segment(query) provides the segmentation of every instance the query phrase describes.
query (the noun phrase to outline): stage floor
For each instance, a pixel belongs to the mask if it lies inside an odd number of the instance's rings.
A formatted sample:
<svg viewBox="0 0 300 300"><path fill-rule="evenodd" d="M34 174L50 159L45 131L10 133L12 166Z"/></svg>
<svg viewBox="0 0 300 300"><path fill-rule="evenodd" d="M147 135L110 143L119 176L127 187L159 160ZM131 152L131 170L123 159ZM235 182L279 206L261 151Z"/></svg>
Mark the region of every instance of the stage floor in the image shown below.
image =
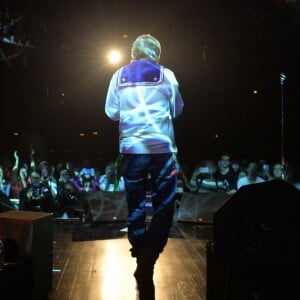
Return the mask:
<svg viewBox="0 0 300 300"><path fill-rule="evenodd" d="M77 222L64 221L55 221L54 228L53 261L53 275L52 290L49 299L54 300L62 300L66 299L77 300L136 300L135 280L133 275L136 265L135 259L130 256L129 250L130 246L127 240L126 226L125 222L88 224L82 225ZM167 246L155 266L155 272L154 279L156 291L156 300L206 300L206 246L208 241L213 239L212 225L205 225L194 223L184 223L174 222Z"/></svg>

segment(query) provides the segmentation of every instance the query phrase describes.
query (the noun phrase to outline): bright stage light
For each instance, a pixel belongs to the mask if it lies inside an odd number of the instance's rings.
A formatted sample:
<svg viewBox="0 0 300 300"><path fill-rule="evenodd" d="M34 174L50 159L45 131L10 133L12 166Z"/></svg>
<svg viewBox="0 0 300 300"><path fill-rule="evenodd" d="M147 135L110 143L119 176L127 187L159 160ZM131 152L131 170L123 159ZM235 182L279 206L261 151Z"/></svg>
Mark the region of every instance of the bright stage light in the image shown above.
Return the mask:
<svg viewBox="0 0 300 300"><path fill-rule="evenodd" d="M118 64L120 62L122 57L121 58L121 54L120 52L116 50L111 50L113 51L110 51L108 55L108 59L111 64Z"/></svg>

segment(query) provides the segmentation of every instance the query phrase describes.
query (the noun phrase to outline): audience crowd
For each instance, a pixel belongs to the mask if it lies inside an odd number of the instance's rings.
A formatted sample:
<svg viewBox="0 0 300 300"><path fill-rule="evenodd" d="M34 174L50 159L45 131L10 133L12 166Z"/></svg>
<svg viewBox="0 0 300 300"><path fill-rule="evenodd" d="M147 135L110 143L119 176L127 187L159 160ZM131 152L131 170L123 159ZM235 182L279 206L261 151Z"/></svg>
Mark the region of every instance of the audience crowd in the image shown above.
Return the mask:
<svg viewBox="0 0 300 300"><path fill-rule="evenodd" d="M37 158L34 150L31 150L28 161L20 161L18 151L13 152L11 161L0 162L0 212L12 209L21 210L52 212L56 218L83 218L85 205L83 201L85 193L96 191L110 192L119 191L125 191L124 180L118 172L118 165L114 162L109 162L104 166L93 166L87 159L76 165L69 161L58 162L53 164L44 159ZM179 166L177 193L190 192L196 193L202 191L221 192L232 195L244 185L255 184L273 180L285 180L300 190L300 166L289 162L284 165L279 162L271 163L264 160L254 161L244 161L233 160L229 154L223 153L217 161L209 159L201 161L197 164L192 172L188 176L184 166Z"/></svg>

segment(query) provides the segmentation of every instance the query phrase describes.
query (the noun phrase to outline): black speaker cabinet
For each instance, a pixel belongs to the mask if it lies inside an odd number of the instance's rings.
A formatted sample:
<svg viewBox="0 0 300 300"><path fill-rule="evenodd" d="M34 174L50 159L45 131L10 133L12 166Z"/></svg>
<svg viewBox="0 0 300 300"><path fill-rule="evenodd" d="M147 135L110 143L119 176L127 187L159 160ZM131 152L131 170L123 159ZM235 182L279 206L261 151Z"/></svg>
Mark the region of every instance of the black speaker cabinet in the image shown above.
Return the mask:
<svg viewBox="0 0 300 300"><path fill-rule="evenodd" d="M293 300L300 299L300 294L297 287L300 276L300 265L299 261L300 245L300 237L299 233L300 225L299 213L300 209L300 191L290 184L283 180L275 180L268 182L248 185L241 188L232 196L225 203L214 215L214 226L213 241L208 243L207 248L207 300L217 300L221 299L228 300L252 300L256 299L263 300Z"/></svg>
<svg viewBox="0 0 300 300"><path fill-rule="evenodd" d="M271 268L275 265L284 268L300 268L300 237L299 233L300 225L300 191L290 184L283 180L272 181L244 186L237 191L214 215L214 242L216 254L223 257L227 261L234 264L247 265L251 267L266 268Z"/></svg>
<svg viewBox="0 0 300 300"><path fill-rule="evenodd" d="M230 263L223 257L218 256L215 251L214 243L210 241L206 245L207 261L207 270L206 274L207 278L206 295L206 300L260 300L295 300L300 299L300 295L298 286L298 282L300 273L299 270L295 270L285 269L280 266L274 265L273 268L263 268L251 267L245 263L243 264L236 264Z"/></svg>
<svg viewBox="0 0 300 300"><path fill-rule="evenodd" d="M49 213L25 211L7 211L0 214L0 239L8 246L5 249L7 257L13 256L11 265L15 265L14 271L7 271L5 282L13 282L11 291L8 291L11 296L10 299L15 299L14 295L20 295L19 299L25 299L36 300L47 299L48 295L52 288L52 273L53 259L52 255L53 245L53 215ZM4 278L5 270L3 270L1 277ZM8 253L13 250L16 254ZM10 269L9 263L6 268ZM7 278L8 275L12 278Z"/></svg>

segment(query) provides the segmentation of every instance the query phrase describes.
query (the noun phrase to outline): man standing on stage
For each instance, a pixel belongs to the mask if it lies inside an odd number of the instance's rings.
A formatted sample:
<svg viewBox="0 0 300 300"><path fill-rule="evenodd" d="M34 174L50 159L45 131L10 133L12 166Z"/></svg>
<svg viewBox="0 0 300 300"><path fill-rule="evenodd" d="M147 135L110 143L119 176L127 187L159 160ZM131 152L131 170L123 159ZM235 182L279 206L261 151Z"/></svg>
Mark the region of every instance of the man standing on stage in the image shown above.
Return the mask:
<svg viewBox="0 0 300 300"><path fill-rule="evenodd" d="M131 54L132 59L129 64L118 69L111 79L106 100L105 111L109 118L115 121L119 121L119 149L121 156L121 168L125 183L128 208L128 238L131 245L131 255L137 259L137 267L134 275L136 279L140 299L155 299L155 293L153 278L153 271L155 263L166 244L172 223L174 211L174 198L177 181L177 166L176 159L177 149L174 136L173 120L181 114L184 105L174 73L170 70L158 64L160 58L161 48L159 41L150 34L138 36L132 45ZM146 227L146 213L145 208L147 184L147 180L150 180L153 214L150 224Z"/></svg>

